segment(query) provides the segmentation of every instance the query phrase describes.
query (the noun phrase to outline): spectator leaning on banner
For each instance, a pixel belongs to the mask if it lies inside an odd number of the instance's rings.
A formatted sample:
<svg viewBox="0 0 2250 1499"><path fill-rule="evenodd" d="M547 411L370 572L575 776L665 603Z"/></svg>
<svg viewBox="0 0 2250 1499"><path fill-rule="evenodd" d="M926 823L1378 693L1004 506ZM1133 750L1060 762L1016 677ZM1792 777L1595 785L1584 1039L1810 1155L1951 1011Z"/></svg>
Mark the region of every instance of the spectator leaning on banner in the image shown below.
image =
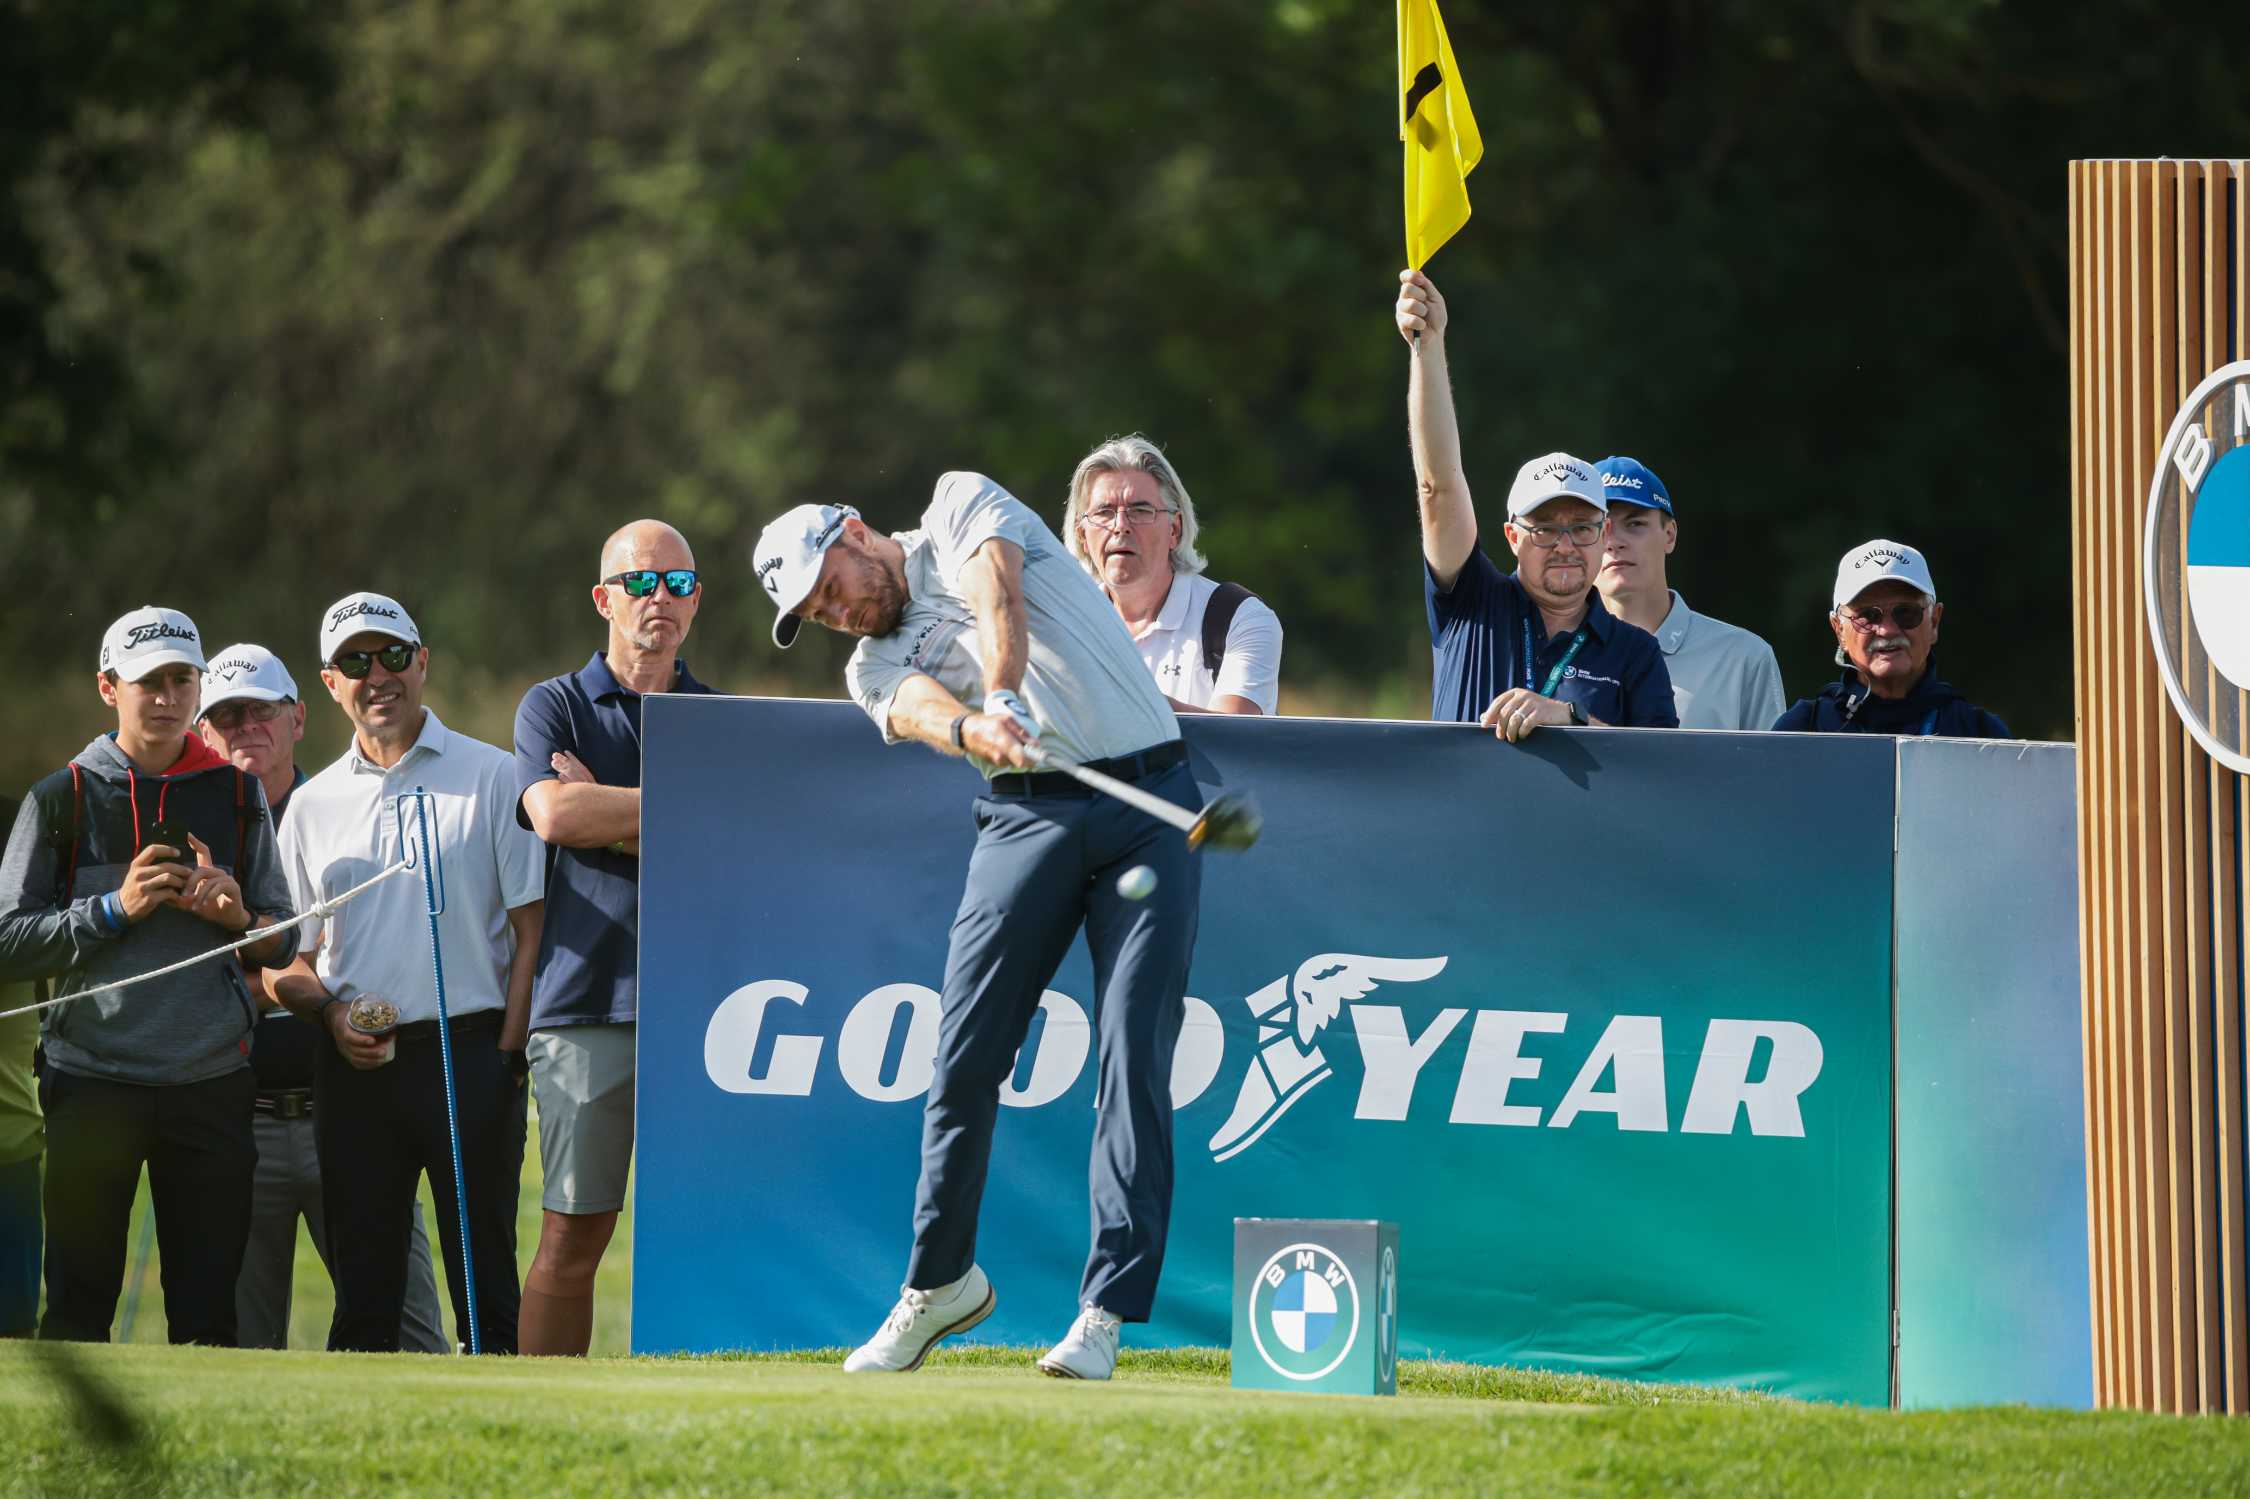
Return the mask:
<svg viewBox="0 0 2250 1499"><path fill-rule="evenodd" d="M1657 475L1635 459L1615 455L1594 465L1606 495L1608 521L1602 565L1595 581L1611 614L1654 635L1663 653L1681 727L1696 729L1766 730L1785 703L1778 664L1771 647L1754 633L1695 612L1669 584L1667 559L1677 544L1677 524L1671 496Z"/></svg>
<svg viewBox="0 0 2250 1499"><path fill-rule="evenodd" d="M300 910L342 893L402 857L396 799L424 788L446 896L437 922L444 961L467 1224L476 1272L477 1326L483 1352L515 1352L518 1306L515 1224L526 1123L523 1048L541 920L542 850L511 814L517 795L509 754L450 730L422 702L430 655L406 609L385 595L357 592L329 608L320 631L323 682L355 731L346 753L299 788L281 835L282 856ZM457 1329L469 1327L429 936L423 885L411 875L376 884L307 935L318 946L273 982L277 999L323 1025L334 1045L319 1047L315 1069L315 1127L337 1298L329 1348L392 1351L399 1346L410 1216L418 1179L427 1172L438 1214ZM398 1027L385 1038L354 1030L348 1012L360 998L394 1005Z"/></svg>
<svg viewBox="0 0 2250 1499"><path fill-rule="evenodd" d="M1937 675L1933 657L1943 613L1926 559L1911 547L1878 538L1846 553L1839 565L1829 622L1837 641L1842 676L1815 697L1795 702L1773 725L1775 730L2004 739L2013 737L2003 720L1972 703Z"/></svg>
<svg viewBox="0 0 2250 1499"><path fill-rule="evenodd" d="M1265 603L1239 584L1214 582L1203 575L1205 560L1195 547L1199 527L1195 507L1172 465L1151 440L1136 434L1108 440L1081 459L1071 479L1063 532L1069 550L1093 573L1133 637L1137 649L1175 710L1270 715L1276 713L1283 634L1279 619Z"/></svg>
<svg viewBox="0 0 2250 1499"><path fill-rule="evenodd" d="M581 669L535 684L518 707L514 734L518 819L547 843L545 912L530 1019L529 1057L538 1104L545 1185L541 1237L524 1286L519 1350L526 1354L585 1355L591 1339L595 1276L625 1200L634 1135L642 703L647 693L708 693L678 656L703 597L692 551L678 530L644 519L614 532L602 548L592 606L607 623L607 641Z"/></svg>
<svg viewBox="0 0 2250 1499"><path fill-rule="evenodd" d="M300 1216L323 1266L333 1265L322 1206L311 1099L316 1048L327 1043L311 1022L284 1009L271 997L263 971L251 970L245 975L260 1012L249 1055L256 1082L253 1128L257 1154L249 1237L236 1290L238 1345L274 1349L287 1347ZM294 679L274 653L254 644L235 644L213 655L205 673L200 725L206 744L260 782L277 829L304 774L295 761L295 746L302 738L306 713ZM406 1302L401 1329L402 1348L431 1354L451 1351L439 1319L434 1273L418 1201L412 1213Z"/></svg>
<svg viewBox="0 0 2250 1499"><path fill-rule="evenodd" d="M1610 615L1592 585L1604 532L1606 497L1590 465L1560 452L1522 465L1510 490L1503 533L1519 564L1518 573L1504 576L1483 550L1463 465L1445 355L1446 306L1433 284L1421 272L1403 271L1395 311L1398 330L1410 343L1409 432L1419 489L1427 613L1433 648L1433 719L1482 723L1517 741L1543 725L1594 724L1634 727L1675 727L1678 721L1664 658L1653 636Z"/></svg>
<svg viewBox="0 0 2250 1499"><path fill-rule="evenodd" d="M36 1331L42 1241L41 1170L44 1130L32 1068L41 1019L33 1012L0 1019L0 1338L25 1337ZM17 1009L35 1002L33 984L0 981L0 1011ZM0 825L13 826L19 805L15 798L0 795Z"/></svg>
<svg viewBox="0 0 2250 1499"><path fill-rule="evenodd" d="M193 737L204 660L196 628L184 614L147 605L113 622L102 641L97 686L118 724L41 782L18 812L0 868L0 979L58 978L58 998L154 971L233 941L262 915L290 908L261 787ZM106 1342L123 1281L128 1225L143 1166L148 1167L170 1341L230 1346L237 1340L234 1290L248 1230L255 1152L251 1128L253 1081L246 1056L255 1015L240 965L212 960L159 980L70 1002L46 1012L46 1309L42 1337ZM288 961L299 940L293 927L244 948L243 962L256 966Z"/></svg>

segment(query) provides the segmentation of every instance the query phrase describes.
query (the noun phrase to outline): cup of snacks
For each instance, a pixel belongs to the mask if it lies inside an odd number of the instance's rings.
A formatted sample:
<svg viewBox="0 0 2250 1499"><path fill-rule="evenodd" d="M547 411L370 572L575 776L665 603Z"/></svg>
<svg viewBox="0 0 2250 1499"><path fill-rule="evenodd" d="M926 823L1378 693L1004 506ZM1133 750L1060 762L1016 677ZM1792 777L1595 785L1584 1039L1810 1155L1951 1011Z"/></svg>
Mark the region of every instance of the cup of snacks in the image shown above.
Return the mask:
<svg viewBox="0 0 2250 1499"><path fill-rule="evenodd" d="M398 1023L398 1010L392 1002L369 996L364 996L352 1001L347 1010L347 1022L353 1030L365 1035L385 1037L381 1061L385 1064L394 1058L396 1049L395 1029Z"/></svg>

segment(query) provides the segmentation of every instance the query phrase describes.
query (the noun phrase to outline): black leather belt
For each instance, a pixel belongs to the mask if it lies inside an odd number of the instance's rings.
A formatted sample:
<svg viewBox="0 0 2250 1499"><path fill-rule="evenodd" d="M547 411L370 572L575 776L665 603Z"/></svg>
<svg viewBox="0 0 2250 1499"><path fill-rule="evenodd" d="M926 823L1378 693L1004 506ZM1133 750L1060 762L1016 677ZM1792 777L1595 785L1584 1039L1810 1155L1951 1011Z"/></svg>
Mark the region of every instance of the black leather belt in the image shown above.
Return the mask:
<svg viewBox="0 0 2250 1499"><path fill-rule="evenodd" d="M312 1089L263 1090L255 1095L253 1107L256 1114L283 1120L290 1120L310 1117L313 1109Z"/></svg>
<svg viewBox="0 0 2250 1499"><path fill-rule="evenodd" d="M1136 781L1187 762L1187 753L1183 740L1173 740L1128 755L1087 762L1087 767L1120 780ZM1095 794L1092 789L1063 772L1008 773L994 776L990 783L991 795L1017 797L1063 796L1089 797Z"/></svg>
<svg viewBox="0 0 2250 1499"><path fill-rule="evenodd" d="M500 1030L504 1017L504 1010L493 1008L450 1017L451 1032L456 1036ZM392 1033L400 1041L412 1042L435 1039L438 1029L438 1021L431 1019L398 1025Z"/></svg>

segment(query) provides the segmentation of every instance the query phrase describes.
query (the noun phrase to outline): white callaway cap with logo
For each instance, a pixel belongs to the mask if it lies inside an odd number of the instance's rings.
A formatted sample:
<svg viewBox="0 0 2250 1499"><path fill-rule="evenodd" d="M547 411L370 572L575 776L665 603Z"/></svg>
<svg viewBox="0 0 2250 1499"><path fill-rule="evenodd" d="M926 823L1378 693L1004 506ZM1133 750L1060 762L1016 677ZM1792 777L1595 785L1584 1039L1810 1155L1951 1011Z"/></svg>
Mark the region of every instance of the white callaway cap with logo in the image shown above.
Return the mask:
<svg viewBox="0 0 2250 1499"><path fill-rule="evenodd" d="M1872 586L1887 581L1906 582L1934 600L1936 591L1928 565L1921 553L1913 547L1886 540L1878 539L1867 542L1845 554L1840 563L1833 594L1832 613L1846 607Z"/></svg>
<svg viewBox="0 0 2250 1499"><path fill-rule="evenodd" d="M230 646L215 655L206 668L202 709L204 716L223 703L238 700L273 702L299 699L298 686L280 659L264 647L246 642Z"/></svg>
<svg viewBox="0 0 2250 1499"><path fill-rule="evenodd" d="M1581 500L1606 514L1608 503L1604 488L1593 466L1567 453L1555 452L1525 463L1519 470L1509 492L1506 513L1510 521L1526 517L1543 504L1561 497Z"/></svg>
<svg viewBox="0 0 2250 1499"><path fill-rule="evenodd" d="M101 645L99 671L114 671L120 681L135 681L164 666L182 664L201 670L205 664L199 633L187 615L177 611L147 604L120 617L107 628Z"/></svg>
<svg viewBox="0 0 2250 1499"><path fill-rule="evenodd" d="M772 635L777 647L790 647L804 622L791 612L804 602L818 581L825 553L843 533L844 521L860 516L855 507L831 504L797 505L763 529L754 551L755 575L778 611Z"/></svg>
<svg viewBox="0 0 2250 1499"><path fill-rule="evenodd" d="M324 615L320 633L320 661L329 662L348 639L362 633L379 633L416 646L423 644L417 628L402 606L388 596L362 590L331 605Z"/></svg>

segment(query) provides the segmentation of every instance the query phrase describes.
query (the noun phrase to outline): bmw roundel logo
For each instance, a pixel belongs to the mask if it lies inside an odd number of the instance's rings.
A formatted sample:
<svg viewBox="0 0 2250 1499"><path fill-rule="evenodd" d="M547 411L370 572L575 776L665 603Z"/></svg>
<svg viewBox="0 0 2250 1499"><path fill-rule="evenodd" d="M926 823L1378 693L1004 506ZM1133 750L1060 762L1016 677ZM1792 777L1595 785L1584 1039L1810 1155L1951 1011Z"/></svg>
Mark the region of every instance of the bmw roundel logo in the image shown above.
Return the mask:
<svg viewBox="0 0 2250 1499"><path fill-rule="evenodd" d="M1354 1348L1362 1322L1359 1290L1349 1268L1327 1248L1310 1242L1286 1246L1266 1260L1254 1279L1249 1319L1253 1343L1265 1363L1276 1373L1291 1380L1316 1380L1337 1368Z"/></svg>

